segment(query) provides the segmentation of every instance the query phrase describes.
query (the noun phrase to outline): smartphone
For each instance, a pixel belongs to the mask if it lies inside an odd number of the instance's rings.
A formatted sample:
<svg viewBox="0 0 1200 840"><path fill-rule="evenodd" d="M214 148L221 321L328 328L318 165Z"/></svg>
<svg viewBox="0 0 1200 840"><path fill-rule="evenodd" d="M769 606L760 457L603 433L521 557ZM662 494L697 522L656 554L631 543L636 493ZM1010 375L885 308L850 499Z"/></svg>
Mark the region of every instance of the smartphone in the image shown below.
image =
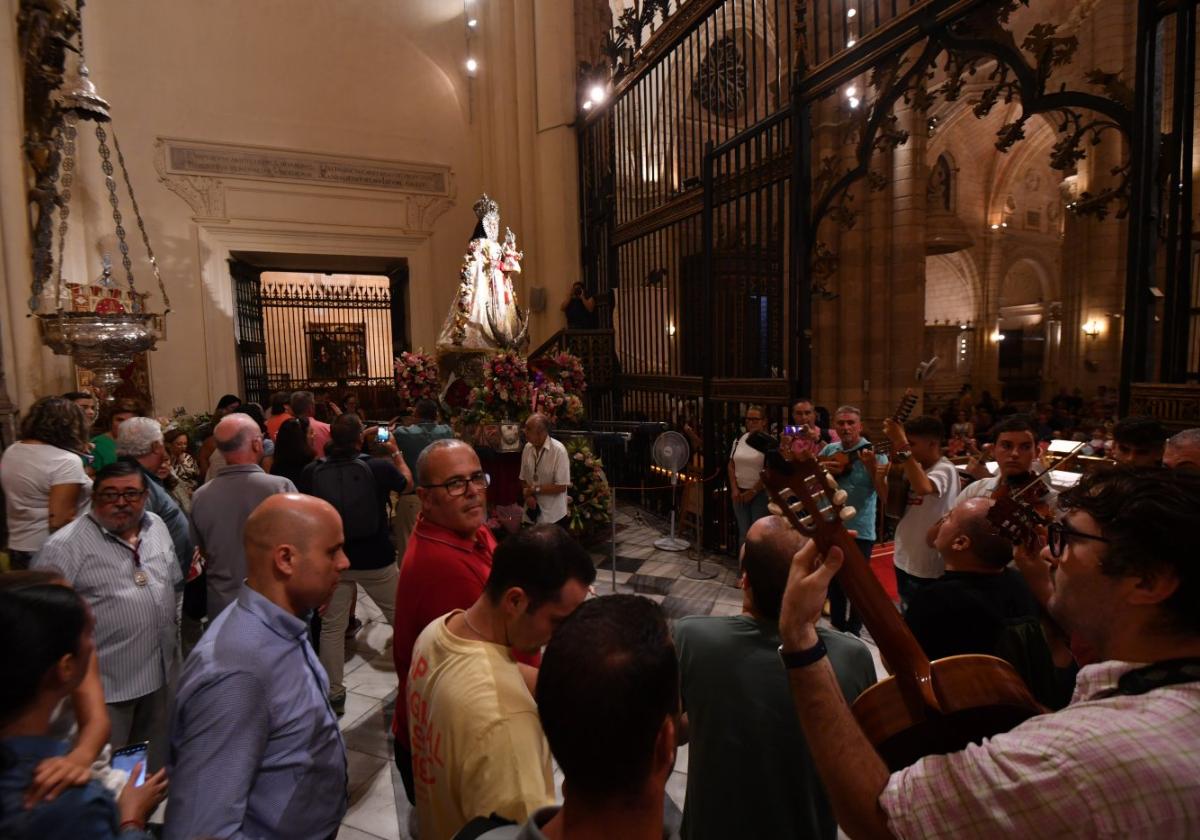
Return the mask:
<svg viewBox="0 0 1200 840"><path fill-rule="evenodd" d="M125 771L131 778L135 787L141 786L146 780L146 760L148 749L148 741L128 745L114 752L111 763L113 768ZM139 761L141 765L140 774L136 780L132 780L132 774Z"/></svg>
<svg viewBox="0 0 1200 840"><path fill-rule="evenodd" d="M803 435L807 433L807 426L803 425L786 425L783 430L783 434L794 437Z"/></svg>
<svg viewBox="0 0 1200 840"><path fill-rule="evenodd" d="M382 426L378 428L377 435L377 441L382 443L388 441L390 437L390 433L387 428Z"/></svg>

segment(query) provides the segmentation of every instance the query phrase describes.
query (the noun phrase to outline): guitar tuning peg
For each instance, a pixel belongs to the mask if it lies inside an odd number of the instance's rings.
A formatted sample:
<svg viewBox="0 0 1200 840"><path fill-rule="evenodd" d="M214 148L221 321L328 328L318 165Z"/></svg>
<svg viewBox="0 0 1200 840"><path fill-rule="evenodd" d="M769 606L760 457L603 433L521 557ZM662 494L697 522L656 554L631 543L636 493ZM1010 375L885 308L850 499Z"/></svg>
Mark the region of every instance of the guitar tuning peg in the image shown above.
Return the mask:
<svg viewBox="0 0 1200 840"><path fill-rule="evenodd" d="M846 503L848 496L847 492L843 489L839 489L834 492L831 498L833 503L840 506Z"/></svg>
<svg viewBox="0 0 1200 840"><path fill-rule="evenodd" d="M827 487L831 490L835 490L839 489L839 485L834 477L828 473L825 473L825 480Z"/></svg>
<svg viewBox="0 0 1200 840"><path fill-rule="evenodd" d="M768 511L773 515L779 516L783 514L783 509L779 505L773 501L768 503Z"/></svg>
<svg viewBox="0 0 1200 840"><path fill-rule="evenodd" d="M857 513L856 509L852 506L847 505L839 510L839 516L844 522L854 517Z"/></svg>
<svg viewBox="0 0 1200 840"><path fill-rule="evenodd" d="M807 515L800 520L801 525L806 528L812 528L814 525L814 521L812 515Z"/></svg>

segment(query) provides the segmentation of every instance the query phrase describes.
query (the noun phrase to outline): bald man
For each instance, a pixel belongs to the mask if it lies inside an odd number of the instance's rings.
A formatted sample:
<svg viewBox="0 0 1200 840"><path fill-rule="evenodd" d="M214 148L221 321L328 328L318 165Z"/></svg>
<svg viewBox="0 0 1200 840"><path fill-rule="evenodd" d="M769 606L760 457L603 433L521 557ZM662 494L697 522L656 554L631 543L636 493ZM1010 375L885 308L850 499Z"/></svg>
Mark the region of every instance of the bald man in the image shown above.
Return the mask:
<svg viewBox="0 0 1200 840"><path fill-rule="evenodd" d="M243 549L243 528L252 511L265 499L275 494L296 492L296 488L290 479L266 474L259 465L262 456L263 436L256 422L248 415L236 413L224 417L216 426L213 436L227 463L215 477L195 491L190 518L192 543L199 547L207 562L206 614L210 623L235 599L246 573L246 560Z"/></svg>
<svg viewBox="0 0 1200 840"><path fill-rule="evenodd" d="M681 837L687 840L733 837L831 837L838 829L794 714L785 671L779 660L778 620L792 556L807 540L777 516L767 516L752 523L741 553L739 585L743 591L742 612L735 616L690 616L676 620L673 631L679 658L683 706L689 718L691 751ZM822 628L819 632L848 703L876 681L873 660L866 645L850 633Z"/></svg>
<svg viewBox="0 0 1200 840"><path fill-rule="evenodd" d="M1179 432L1167 441L1163 458L1163 465L1172 469L1187 468L1196 470L1200 468L1200 428L1193 428Z"/></svg>
<svg viewBox="0 0 1200 840"><path fill-rule="evenodd" d="M522 453L519 477L523 486L526 515L532 522L557 524L566 527L568 523L568 492L570 485L570 459L563 444L550 436L550 422L544 414L534 413L526 421L524 429L527 442Z"/></svg>
<svg viewBox="0 0 1200 840"><path fill-rule="evenodd" d="M172 712L169 775L173 783L164 832L166 840L190 840L197 837L242 838L286 837L292 840L324 840L335 835L348 805L346 750L328 698L328 682L308 639L304 615L329 600L349 562L344 553L341 518L330 504L314 497L291 493L267 497L245 520L244 541L247 576L233 604L216 619L185 662Z"/></svg>

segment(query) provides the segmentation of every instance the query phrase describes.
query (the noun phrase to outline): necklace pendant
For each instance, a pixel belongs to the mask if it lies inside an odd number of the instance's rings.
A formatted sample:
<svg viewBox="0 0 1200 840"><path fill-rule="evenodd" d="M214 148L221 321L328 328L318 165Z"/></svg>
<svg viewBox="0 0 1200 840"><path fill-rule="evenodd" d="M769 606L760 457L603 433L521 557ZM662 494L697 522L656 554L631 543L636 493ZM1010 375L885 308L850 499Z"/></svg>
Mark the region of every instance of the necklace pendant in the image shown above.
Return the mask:
<svg viewBox="0 0 1200 840"><path fill-rule="evenodd" d="M145 571L141 569L136 569L133 576L133 579L136 585L145 587L148 583L149 578Z"/></svg>

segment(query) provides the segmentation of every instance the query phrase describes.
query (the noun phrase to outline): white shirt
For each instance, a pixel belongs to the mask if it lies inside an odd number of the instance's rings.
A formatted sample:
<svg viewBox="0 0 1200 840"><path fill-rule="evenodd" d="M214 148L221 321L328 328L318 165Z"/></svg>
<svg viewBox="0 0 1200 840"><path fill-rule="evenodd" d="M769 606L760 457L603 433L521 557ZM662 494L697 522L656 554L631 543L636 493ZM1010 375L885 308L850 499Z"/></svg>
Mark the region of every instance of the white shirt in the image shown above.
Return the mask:
<svg viewBox="0 0 1200 840"><path fill-rule="evenodd" d="M938 520L952 509L958 496L959 480L956 468L947 458L943 457L925 472L935 489L933 494L921 496L910 488L907 508L896 530L895 541L895 565L912 576L928 579L939 578L944 572L944 562L936 549L928 545L926 540L927 532Z"/></svg>
<svg viewBox="0 0 1200 840"><path fill-rule="evenodd" d="M0 466L0 479L5 495L10 548L27 552L37 552L50 535L48 502L51 488L58 485L71 484L81 485L77 503L77 517L88 510L92 482L83 469L81 455L47 444L31 444L16 442L5 451Z"/></svg>
<svg viewBox="0 0 1200 840"><path fill-rule="evenodd" d="M531 443L526 443L521 457L520 479L527 484L540 486L555 485L571 486L569 455L564 445L552 437L548 437L541 450L536 450ZM568 492L554 494L540 493L536 496L541 512L538 522L555 523L568 515Z"/></svg>
<svg viewBox="0 0 1200 840"><path fill-rule="evenodd" d="M734 465L735 479L739 490L748 490L754 487L758 482L765 458L764 454L746 444L749 434L744 434L735 442L730 455Z"/></svg>

